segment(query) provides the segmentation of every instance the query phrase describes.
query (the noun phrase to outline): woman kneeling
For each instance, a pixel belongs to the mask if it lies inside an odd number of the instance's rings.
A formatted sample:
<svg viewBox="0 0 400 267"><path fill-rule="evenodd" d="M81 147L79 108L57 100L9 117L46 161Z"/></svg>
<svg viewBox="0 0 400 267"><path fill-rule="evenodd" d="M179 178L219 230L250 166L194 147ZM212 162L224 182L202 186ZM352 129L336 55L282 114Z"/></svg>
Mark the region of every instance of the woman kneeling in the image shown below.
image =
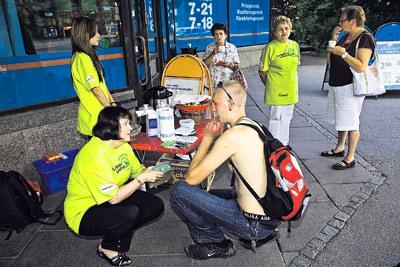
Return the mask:
<svg viewBox="0 0 400 267"><path fill-rule="evenodd" d="M117 266L130 265L131 259L125 254L129 249L134 230L143 225L159 217L164 212L164 205L161 199L149 193L138 190L146 182L153 182L163 176L163 173L155 171L150 167L146 169L141 165L129 144L132 127L130 126L131 115L128 111L120 107L106 107L100 112L97 123L93 130L93 137L78 153L71 171L67 187L67 196L64 203L65 218L68 225L75 233L85 236L103 236L102 242L97 248L97 254L113 265Z"/></svg>

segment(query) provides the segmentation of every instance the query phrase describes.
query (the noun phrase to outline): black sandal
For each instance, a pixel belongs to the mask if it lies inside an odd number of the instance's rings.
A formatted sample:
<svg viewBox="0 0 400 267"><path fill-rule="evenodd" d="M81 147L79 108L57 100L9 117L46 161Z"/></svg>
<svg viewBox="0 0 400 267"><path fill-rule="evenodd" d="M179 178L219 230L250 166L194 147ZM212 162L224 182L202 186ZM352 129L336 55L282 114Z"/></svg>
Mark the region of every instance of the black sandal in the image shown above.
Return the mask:
<svg viewBox="0 0 400 267"><path fill-rule="evenodd" d="M342 160L342 161L333 165L332 168L338 170L343 170L349 168L355 167L355 160L354 160L349 163L348 163L344 160ZM342 163L344 164L341 164Z"/></svg>
<svg viewBox="0 0 400 267"><path fill-rule="evenodd" d="M111 258L110 258L100 250L100 245L99 245L96 250L97 254L100 258L104 259L110 264L114 266L126 266L131 264L132 262L132 260L123 252L117 252L119 253L115 256Z"/></svg>
<svg viewBox="0 0 400 267"><path fill-rule="evenodd" d="M345 153L344 150L343 150L339 152L335 152L334 148L329 151L321 152L321 156L326 157L343 157Z"/></svg>

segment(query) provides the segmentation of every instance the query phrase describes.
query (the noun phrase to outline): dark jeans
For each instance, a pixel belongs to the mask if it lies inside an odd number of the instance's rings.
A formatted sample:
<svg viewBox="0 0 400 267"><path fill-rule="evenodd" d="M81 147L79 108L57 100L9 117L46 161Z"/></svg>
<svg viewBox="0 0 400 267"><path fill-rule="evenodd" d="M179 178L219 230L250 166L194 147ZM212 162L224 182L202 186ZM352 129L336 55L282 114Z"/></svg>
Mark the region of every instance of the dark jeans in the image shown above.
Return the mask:
<svg viewBox="0 0 400 267"><path fill-rule="evenodd" d="M191 236L195 243L205 243L220 242L225 239L222 229L224 229L236 236L248 240L257 240L267 238L272 232L269 226L263 225L260 221L247 219L243 214L236 200L236 192L231 189L215 189L207 192L198 187L189 185L182 181L177 181L171 189L170 196L171 205L175 212L185 221L188 226Z"/></svg>
<svg viewBox="0 0 400 267"><path fill-rule="evenodd" d="M84 215L80 224L79 234L86 236L94 236L103 235L101 246L105 249L116 251L125 252L129 250L130 245L134 230L146 224L159 217L164 212L164 204L162 200L150 193L138 190L129 197L120 203L112 205L110 203L106 202L100 205L96 205L88 209Z"/></svg>

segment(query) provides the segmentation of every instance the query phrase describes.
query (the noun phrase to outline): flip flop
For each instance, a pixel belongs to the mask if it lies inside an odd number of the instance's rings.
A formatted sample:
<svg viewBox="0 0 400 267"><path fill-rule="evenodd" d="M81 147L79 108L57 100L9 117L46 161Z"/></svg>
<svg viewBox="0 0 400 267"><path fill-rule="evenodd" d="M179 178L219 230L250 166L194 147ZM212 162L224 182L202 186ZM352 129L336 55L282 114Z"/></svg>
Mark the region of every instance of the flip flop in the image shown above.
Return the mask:
<svg viewBox="0 0 400 267"><path fill-rule="evenodd" d="M329 150L331 151L327 151L321 152L321 156L326 157L343 157L345 153L344 150L343 150L339 152L335 152L335 150L333 149Z"/></svg>
<svg viewBox="0 0 400 267"><path fill-rule="evenodd" d="M338 170L343 170L349 168L355 167L355 160L354 160L349 163L348 163L344 160L342 160L342 161L333 165L332 168Z"/></svg>

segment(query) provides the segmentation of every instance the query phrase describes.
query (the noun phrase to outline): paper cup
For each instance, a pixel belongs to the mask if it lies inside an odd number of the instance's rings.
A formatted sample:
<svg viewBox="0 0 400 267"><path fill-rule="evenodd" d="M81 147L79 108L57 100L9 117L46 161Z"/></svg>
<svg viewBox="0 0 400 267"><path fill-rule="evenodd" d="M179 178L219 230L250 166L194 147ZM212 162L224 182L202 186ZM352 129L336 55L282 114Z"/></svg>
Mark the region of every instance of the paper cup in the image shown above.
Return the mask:
<svg viewBox="0 0 400 267"><path fill-rule="evenodd" d="M336 41L335 40L331 40L328 42L328 46L331 47L335 47L336 45Z"/></svg>

